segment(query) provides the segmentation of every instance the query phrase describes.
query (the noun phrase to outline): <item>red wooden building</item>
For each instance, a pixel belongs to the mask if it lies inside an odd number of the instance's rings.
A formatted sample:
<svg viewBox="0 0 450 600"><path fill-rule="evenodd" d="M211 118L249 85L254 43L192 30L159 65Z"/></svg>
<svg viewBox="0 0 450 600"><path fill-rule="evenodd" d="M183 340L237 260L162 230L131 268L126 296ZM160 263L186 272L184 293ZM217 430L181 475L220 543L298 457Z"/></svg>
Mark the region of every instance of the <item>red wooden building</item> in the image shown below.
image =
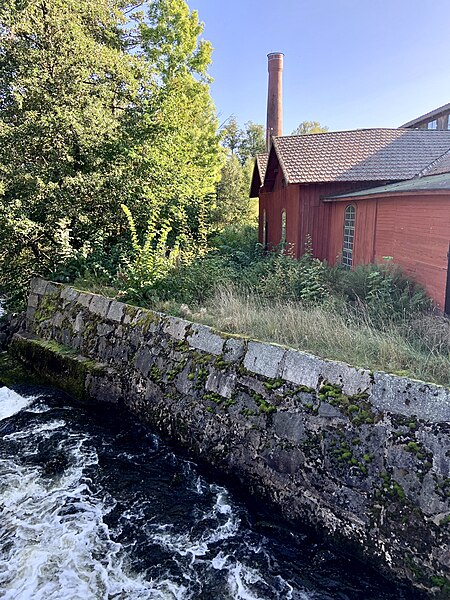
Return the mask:
<svg viewBox="0 0 450 600"><path fill-rule="evenodd" d="M359 264L383 261L383 257L389 256L418 282L422 284L439 307L450 313L450 280L448 255L450 240L450 130L402 129L369 129L295 136L272 136L269 153L257 156L251 188L252 197L259 196L259 237L262 244L271 247L286 242L297 257L303 253L308 239L312 241L313 255L334 265L338 260L349 268ZM268 130L280 134L279 128L271 126L271 116L268 110Z"/></svg>

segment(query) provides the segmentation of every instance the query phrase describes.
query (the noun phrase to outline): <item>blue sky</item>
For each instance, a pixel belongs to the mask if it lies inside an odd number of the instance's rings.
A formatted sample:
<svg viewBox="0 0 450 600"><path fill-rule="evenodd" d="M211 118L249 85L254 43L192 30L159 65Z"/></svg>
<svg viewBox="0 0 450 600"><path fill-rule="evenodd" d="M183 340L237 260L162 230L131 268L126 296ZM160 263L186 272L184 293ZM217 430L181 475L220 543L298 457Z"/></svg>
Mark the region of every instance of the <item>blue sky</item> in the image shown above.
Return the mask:
<svg viewBox="0 0 450 600"><path fill-rule="evenodd" d="M249 120L265 124L267 77L266 54L279 50L285 54L283 101L284 122L283 133L288 135L302 120L316 120L336 131L364 127L396 127L409 120L450 101L450 0L251 0L188 0L189 8L198 10L200 18L205 24L204 37L214 45L213 62L210 72L214 79L212 93L221 122L234 113L241 124Z"/></svg>

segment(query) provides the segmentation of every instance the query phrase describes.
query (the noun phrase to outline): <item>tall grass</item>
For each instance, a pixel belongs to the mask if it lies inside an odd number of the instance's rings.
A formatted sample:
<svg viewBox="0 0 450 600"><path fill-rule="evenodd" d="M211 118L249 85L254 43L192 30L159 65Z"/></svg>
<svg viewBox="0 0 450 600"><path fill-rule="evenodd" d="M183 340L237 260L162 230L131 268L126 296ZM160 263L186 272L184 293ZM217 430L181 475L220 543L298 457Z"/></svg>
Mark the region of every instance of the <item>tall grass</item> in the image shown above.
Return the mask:
<svg viewBox="0 0 450 600"><path fill-rule="evenodd" d="M233 286L220 286L216 292L201 308L193 312L185 305L181 307L181 312L188 317L227 332L239 334L300 349L322 357L346 362L353 365L405 375L418 379L450 386L450 320L433 315L421 315L412 320L401 322L386 319L374 323L368 313L360 309L354 310L346 303L333 299L319 305L309 305L298 301L288 300L278 301L268 299Z"/></svg>
<svg viewBox="0 0 450 600"><path fill-rule="evenodd" d="M128 260L123 260L114 277L113 272L118 260L112 258L107 277L99 278L97 261L77 284L98 291L106 285L105 293L110 295L112 285L122 300L173 314L184 314L193 320L201 321L222 330L301 349L326 358L344 361L357 366L401 374L450 386L450 319L438 315L425 291L388 259L381 264L360 265L349 271L338 265L332 267L314 258L309 243L300 260L292 260L288 246L266 254L257 242L256 228L237 226L228 228L210 242L209 250L195 258L168 264L154 277L152 264L144 268L130 287L130 277L133 273ZM160 258L164 262L166 254L160 251Z"/></svg>

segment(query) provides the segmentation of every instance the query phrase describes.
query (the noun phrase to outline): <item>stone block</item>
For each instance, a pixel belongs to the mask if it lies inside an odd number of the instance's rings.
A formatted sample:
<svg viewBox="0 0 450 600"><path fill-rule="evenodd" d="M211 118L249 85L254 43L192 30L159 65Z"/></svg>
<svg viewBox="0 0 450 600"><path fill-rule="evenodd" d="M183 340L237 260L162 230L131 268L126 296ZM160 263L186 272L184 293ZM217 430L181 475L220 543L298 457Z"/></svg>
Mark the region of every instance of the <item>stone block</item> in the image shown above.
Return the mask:
<svg viewBox="0 0 450 600"><path fill-rule="evenodd" d="M65 306L70 303L73 302L77 301L80 292L79 292L73 288L67 286L66 285L61 292L60 297L63 302L64 307Z"/></svg>
<svg viewBox="0 0 450 600"><path fill-rule="evenodd" d="M74 333L79 333L83 332L84 328L83 312L79 312L76 316L74 323L73 328Z"/></svg>
<svg viewBox="0 0 450 600"><path fill-rule="evenodd" d="M110 323L102 323L102 322L97 325L97 330L96 332L99 337L107 336L111 334L114 330L114 325Z"/></svg>
<svg viewBox="0 0 450 600"><path fill-rule="evenodd" d="M282 377L291 383L317 389L321 381L327 381L334 385L339 385L343 387L343 392L349 395L353 395L370 390L372 385L370 372L366 370L358 369L341 362L328 361L320 358L300 351L292 350L287 350Z"/></svg>
<svg viewBox="0 0 450 600"><path fill-rule="evenodd" d="M320 374L323 361L317 357L298 351L287 349L282 374L282 378L289 382L299 385L314 389L318 388Z"/></svg>
<svg viewBox="0 0 450 600"><path fill-rule="evenodd" d="M305 418L302 414L283 411L278 411L272 415L272 421L275 434L280 438L284 439L296 444L300 443L306 439L307 435L304 424Z"/></svg>
<svg viewBox="0 0 450 600"><path fill-rule="evenodd" d="M138 308L131 305L124 305L126 306L125 310L125 314L123 319L123 323L126 325L131 323L135 317L139 309Z"/></svg>
<svg viewBox="0 0 450 600"><path fill-rule="evenodd" d="M342 420L346 420L346 418L340 410L326 402L321 402L318 411L318 416L329 419L334 418L340 419Z"/></svg>
<svg viewBox="0 0 450 600"><path fill-rule="evenodd" d="M257 342L249 342L243 365L250 372L262 375L268 378L275 378L281 375L283 368L283 363L286 352L284 348L274 345Z"/></svg>
<svg viewBox="0 0 450 600"><path fill-rule="evenodd" d="M93 297L93 294L86 292L81 292L78 294L77 303L86 308L88 308L91 301Z"/></svg>
<svg viewBox="0 0 450 600"><path fill-rule="evenodd" d="M192 328L192 332L188 335L187 340L191 347L213 355L219 355L223 353L224 340L221 336L213 332L212 328L202 325L194 325Z"/></svg>
<svg viewBox="0 0 450 600"><path fill-rule="evenodd" d="M126 305L124 303L116 301L112 301L107 314L107 319L120 323L122 321L124 314Z"/></svg>
<svg viewBox="0 0 450 600"><path fill-rule="evenodd" d="M241 339L235 338L230 338L225 341L224 351L223 352L225 361L234 362L238 361L244 356L246 347L245 341Z"/></svg>
<svg viewBox="0 0 450 600"><path fill-rule="evenodd" d="M427 420L431 422L450 422L450 389L435 385L413 380L403 377L377 372L374 375L374 384L372 390L371 401L372 405L382 411L407 416L416 416L420 419Z"/></svg>
<svg viewBox="0 0 450 600"><path fill-rule="evenodd" d="M150 371L152 365L154 361L154 358L149 347L143 346L138 351L135 358L134 365L136 369L145 377L147 377Z"/></svg>
<svg viewBox="0 0 450 600"><path fill-rule="evenodd" d="M31 293L39 295L44 295L47 287L48 281L42 278L38 277L33 277L31 280L30 287Z"/></svg>
<svg viewBox="0 0 450 600"><path fill-rule="evenodd" d="M333 384L342 386L343 392L350 396L366 392L370 394L372 387L372 381L370 371L350 366L345 363L324 360L321 374L325 380Z"/></svg>
<svg viewBox="0 0 450 600"><path fill-rule="evenodd" d="M48 282L45 291L45 295L59 295L63 291L64 287L62 284L52 282Z"/></svg>
<svg viewBox="0 0 450 600"><path fill-rule="evenodd" d="M225 373L214 369L209 375L206 384L206 390L216 393L223 397L227 398L231 398L235 388L236 379L237 377L235 373Z"/></svg>
<svg viewBox="0 0 450 600"><path fill-rule="evenodd" d="M187 367L176 377L174 382L176 390L181 394L188 396L188 395L192 395L194 389L194 385L192 381L187 378L189 371Z"/></svg>
<svg viewBox="0 0 450 600"><path fill-rule="evenodd" d="M33 308L37 308L38 306L40 297L36 294L30 293L29 297L28 298L28 306Z"/></svg>
<svg viewBox="0 0 450 600"><path fill-rule="evenodd" d="M62 325L65 319L64 314L60 312L56 312L53 318L53 323L56 328L61 328Z"/></svg>
<svg viewBox="0 0 450 600"><path fill-rule="evenodd" d="M445 478L450 478L450 436L445 430L443 431L433 432L427 429L420 429L417 433L417 440L421 442L427 450L432 453L433 468L435 472Z"/></svg>
<svg viewBox="0 0 450 600"><path fill-rule="evenodd" d="M186 320L169 316L163 327L163 332L168 335L177 340L184 340L188 327L192 325L192 323Z"/></svg>
<svg viewBox="0 0 450 600"><path fill-rule="evenodd" d="M112 301L111 299L102 296L96 295L92 295L92 298L89 307L90 312L96 315L101 317L106 318Z"/></svg>
<svg viewBox="0 0 450 600"><path fill-rule="evenodd" d="M26 312L26 327L28 331L33 331L34 329L34 318L36 310L33 306L28 306Z"/></svg>

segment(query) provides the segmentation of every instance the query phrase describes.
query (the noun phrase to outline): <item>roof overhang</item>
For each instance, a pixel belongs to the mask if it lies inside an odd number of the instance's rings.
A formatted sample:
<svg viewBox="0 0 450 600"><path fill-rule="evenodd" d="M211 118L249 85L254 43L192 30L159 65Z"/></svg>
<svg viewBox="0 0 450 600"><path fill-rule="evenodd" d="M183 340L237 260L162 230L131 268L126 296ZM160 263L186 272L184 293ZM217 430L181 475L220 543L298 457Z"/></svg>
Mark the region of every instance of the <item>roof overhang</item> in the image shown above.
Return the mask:
<svg viewBox="0 0 450 600"><path fill-rule="evenodd" d="M425 177L421 177L380 186L355 192L324 197L321 199L325 202L330 202L356 200L365 200L377 198L414 196L427 195L445 195L450 196L450 173L436 175Z"/></svg>
<svg viewBox="0 0 450 600"><path fill-rule="evenodd" d="M255 198L259 196L259 191L262 184L261 179L260 171L259 170L258 161L255 159L252 177L251 182L249 198Z"/></svg>

